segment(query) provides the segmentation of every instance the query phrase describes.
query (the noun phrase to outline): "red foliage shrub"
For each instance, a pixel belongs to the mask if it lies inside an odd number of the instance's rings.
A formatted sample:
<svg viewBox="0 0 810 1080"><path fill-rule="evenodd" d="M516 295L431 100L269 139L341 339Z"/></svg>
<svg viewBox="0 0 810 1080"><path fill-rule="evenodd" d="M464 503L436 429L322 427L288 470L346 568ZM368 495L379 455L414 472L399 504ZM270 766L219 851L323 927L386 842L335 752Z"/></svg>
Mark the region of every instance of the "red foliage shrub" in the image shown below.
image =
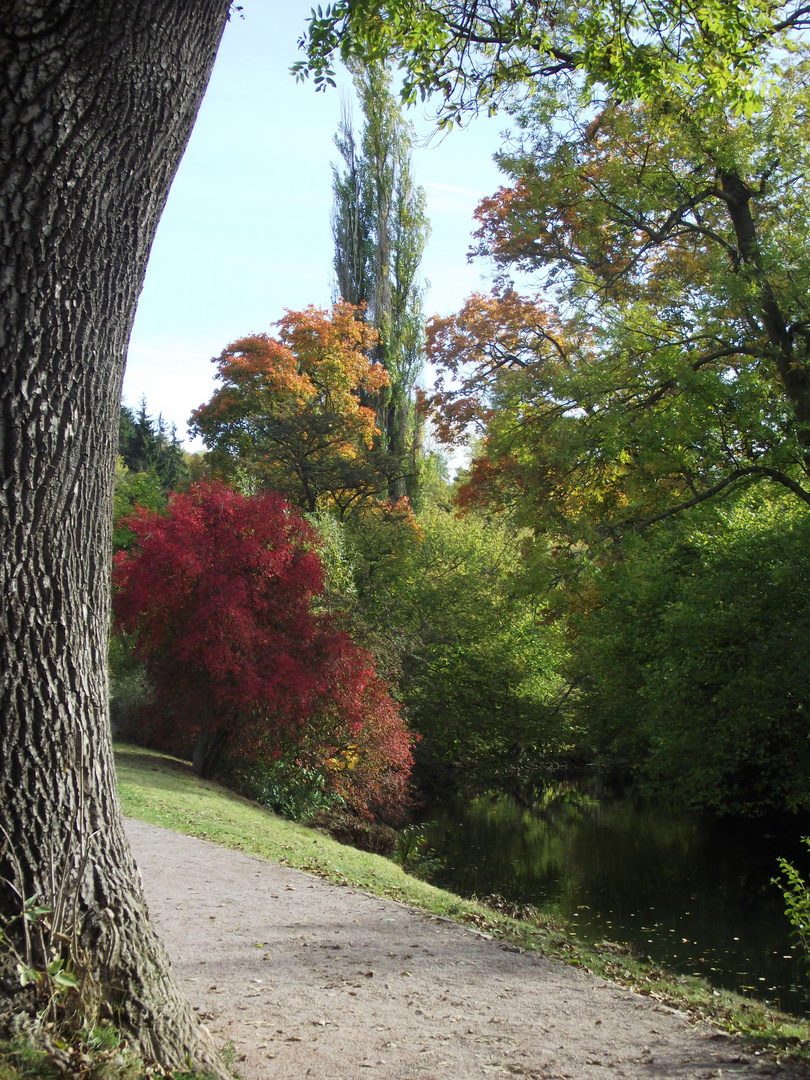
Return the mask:
<svg viewBox="0 0 810 1080"><path fill-rule="evenodd" d="M116 626L137 637L137 648L155 692L148 719L159 744L194 746L195 769L210 776L226 744L251 761L292 745L321 760L337 791L360 813L376 814L388 806L395 816L405 809L411 763L410 738L399 711L375 673L370 654L356 647L346 633L336 629L328 616L312 613L312 602L324 585L315 532L274 492L265 492L249 499L219 483L205 483L171 497L166 515L142 509L125 521L136 537L136 547L116 556L114 568Z"/></svg>
<svg viewBox="0 0 810 1080"><path fill-rule="evenodd" d="M363 722L352 743L340 757L334 754L326 761L332 788L345 799L348 806L361 817L381 818L394 825L402 824L407 814L409 783L413 762L411 750L412 738L401 716L399 706L391 698L382 680L372 672L360 697L360 704L363 711Z"/></svg>

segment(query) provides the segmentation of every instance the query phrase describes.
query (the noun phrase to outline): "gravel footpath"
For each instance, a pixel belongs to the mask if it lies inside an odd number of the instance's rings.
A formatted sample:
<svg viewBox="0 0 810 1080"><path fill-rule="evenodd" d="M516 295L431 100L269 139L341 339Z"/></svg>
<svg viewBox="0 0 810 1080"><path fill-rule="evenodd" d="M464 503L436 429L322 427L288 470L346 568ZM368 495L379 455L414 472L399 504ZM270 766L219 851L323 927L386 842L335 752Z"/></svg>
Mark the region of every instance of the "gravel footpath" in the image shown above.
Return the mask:
<svg viewBox="0 0 810 1080"><path fill-rule="evenodd" d="M530 953L519 953L460 925L254 857L129 819L126 827L141 872L152 918L170 953L178 980L218 1045L233 1044L235 1067L245 1080L374 1080L477 1080L484 1077L515 1076L543 1080L584 1080L734 1077L809 1078L810 1070L747 1055L735 1039L690 1023L686 1015L568 966Z"/></svg>

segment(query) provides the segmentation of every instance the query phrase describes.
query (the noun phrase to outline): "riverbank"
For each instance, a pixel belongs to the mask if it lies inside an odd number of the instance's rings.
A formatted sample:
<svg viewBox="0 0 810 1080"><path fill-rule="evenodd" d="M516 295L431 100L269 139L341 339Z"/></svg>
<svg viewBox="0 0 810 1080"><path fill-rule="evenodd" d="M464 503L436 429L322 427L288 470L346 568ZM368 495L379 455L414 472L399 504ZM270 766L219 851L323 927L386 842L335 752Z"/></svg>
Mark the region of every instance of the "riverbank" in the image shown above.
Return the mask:
<svg viewBox="0 0 810 1080"><path fill-rule="evenodd" d="M133 748L117 748L119 787L129 826L154 918L174 960L182 986L244 1080L307 1075L313 1080L375 1075L381 1080L460 1080L493 1074L522 1075L539 1080L720 1076L810 1078L810 1025L805 1021L641 963L620 945L585 946L563 924L542 915L527 923L418 881L390 861L337 844L327 836L271 815L217 785L198 780L185 763ZM130 1055L112 1028L103 1028L72 1043L38 1050L24 1040L0 1044L0 1080L55 1080L68 1075L90 1080L130 1080L163 1075Z"/></svg>
<svg viewBox="0 0 810 1080"><path fill-rule="evenodd" d="M299 869L331 882L372 893L475 928L519 950L561 960L631 988L653 1002L689 1012L693 1018L711 1023L716 1029L745 1036L749 1052L765 1052L800 1059L810 1058L810 1026L805 1020L779 1013L755 1001L712 989L705 981L688 976L675 976L637 961L624 947L606 942L597 947L583 945L564 925L541 916L532 924L514 920L485 906L465 900L409 876L388 860L340 845L320 833L273 816L213 783L198 780L185 763L129 747L116 749L122 805L129 816Z"/></svg>
<svg viewBox="0 0 810 1080"><path fill-rule="evenodd" d="M129 819L126 826L142 875L151 915L169 951L178 982L219 1046L228 1046L242 1080L355 1080L366 1075L383 1080L479 1080L494 1076L520 1076L536 1080L641 1080L731 1076L746 1080L770 1075L786 1080L808 1080L810 1065L796 1061L777 1062L681 1012L613 983L426 911L200 840Z"/></svg>

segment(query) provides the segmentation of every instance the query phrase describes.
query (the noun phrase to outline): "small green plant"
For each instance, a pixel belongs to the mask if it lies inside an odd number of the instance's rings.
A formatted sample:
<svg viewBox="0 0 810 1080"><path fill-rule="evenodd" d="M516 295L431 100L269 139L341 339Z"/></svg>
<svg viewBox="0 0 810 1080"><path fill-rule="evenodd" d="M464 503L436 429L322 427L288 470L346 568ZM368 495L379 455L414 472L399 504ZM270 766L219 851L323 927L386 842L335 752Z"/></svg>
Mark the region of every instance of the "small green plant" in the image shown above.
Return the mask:
<svg viewBox="0 0 810 1080"><path fill-rule="evenodd" d="M56 1033L51 1024L32 1033L23 1031L9 1038L0 1038L0 1080L213 1080L209 1075L184 1071L173 1071L136 1053L123 1035L107 1018L91 1030L76 1030L68 1040ZM229 1068L233 1071L226 1048L224 1056Z"/></svg>
<svg viewBox="0 0 810 1080"><path fill-rule="evenodd" d="M434 821L418 824L412 824L398 830L396 847L392 857L407 873L428 880L442 869L444 865L443 860L430 845L426 830L436 825Z"/></svg>
<svg viewBox="0 0 810 1080"><path fill-rule="evenodd" d="M76 851L76 837L85 833L78 826L85 809L81 804L70 826L61 852L55 851L53 844L45 843L48 871L44 892L25 896L25 879L21 863L8 832L0 825L0 834L13 870L14 881L0 877L20 903L18 913L0 926L0 942L14 958L21 987L32 987L36 995L38 1022L41 1030L49 1029L51 1040L94 1028L98 1018L99 997L88 958L80 940L82 921L78 910L79 894L90 854L90 843L96 834L90 834Z"/></svg>
<svg viewBox="0 0 810 1080"><path fill-rule="evenodd" d="M225 781L236 790L272 812L294 821L309 821L320 812L345 808L345 800L328 789L326 778L322 771L299 763L288 756L284 756L269 764L255 764L244 766L232 766L225 774Z"/></svg>
<svg viewBox="0 0 810 1080"><path fill-rule="evenodd" d="M61 955L53 956L53 944L45 946L45 938L53 939L52 928L53 908L39 903L39 896L35 895L23 901L22 918L40 939L41 947L40 952L45 955L46 961L42 970L34 967L30 958L30 951L26 949L26 959L17 955L17 971L22 986L33 985L41 987L49 982L53 992L72 989L77 990L81 984L71 972L69 962Z"/></svg>
<svg viewBox="0 0 810 1080"><path fill-rule="evenodd" d="M786 858L779 858L778 863L782 876L771 881L781 889L786 904L785 913L792 927L792 935L799 943L803 951L806 964L810 969L810 887L796 868ZM810 837L803 837L802 841L810 850Z"/></svg>

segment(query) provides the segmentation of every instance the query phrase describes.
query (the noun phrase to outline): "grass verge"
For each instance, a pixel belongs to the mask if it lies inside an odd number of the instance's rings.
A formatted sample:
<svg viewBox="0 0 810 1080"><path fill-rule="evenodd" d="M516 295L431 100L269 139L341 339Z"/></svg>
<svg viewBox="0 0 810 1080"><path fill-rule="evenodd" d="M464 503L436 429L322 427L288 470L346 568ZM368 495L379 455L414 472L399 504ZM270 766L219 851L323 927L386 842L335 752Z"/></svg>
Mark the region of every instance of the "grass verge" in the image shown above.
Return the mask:
<svg viewBox="0 0 810 1080"><path fill-rule="evenodd" d="M586 969L596 975L619 982L652 999L686 1011L726 1031L744 1036L749 1050L810 1061L810 1022L785 1014L757 1001L713 988L702 979L676 975L642 961L622 944L605 941L593 946L581 943L561 921L541 915L530 924L434 887L408 874L390 860L344 846L310 828L279 818L213 782L199 781L186 763L138 748L117 746L116 755L119 787L124 813L138 819L315 874L334 883L355 887L470 926L521 950L537 950L546 955Z"/></svg>

